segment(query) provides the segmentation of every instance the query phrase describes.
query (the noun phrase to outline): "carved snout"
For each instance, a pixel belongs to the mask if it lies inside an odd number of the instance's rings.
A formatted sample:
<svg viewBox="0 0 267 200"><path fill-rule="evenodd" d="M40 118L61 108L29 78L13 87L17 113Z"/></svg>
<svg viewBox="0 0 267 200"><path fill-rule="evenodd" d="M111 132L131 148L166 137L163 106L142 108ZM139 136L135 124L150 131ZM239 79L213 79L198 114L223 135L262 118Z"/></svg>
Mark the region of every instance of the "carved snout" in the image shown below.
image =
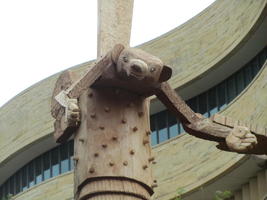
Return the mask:
<svg viewBox="0 0 267 200"><path fill-rule="evenodd" d="M131 75L137 78L138 79L142 79L147 75L148 71L148 65L143 61L139 59L131 59L129 65L130 63L130 67L129 74L127 75Z"/></svg>

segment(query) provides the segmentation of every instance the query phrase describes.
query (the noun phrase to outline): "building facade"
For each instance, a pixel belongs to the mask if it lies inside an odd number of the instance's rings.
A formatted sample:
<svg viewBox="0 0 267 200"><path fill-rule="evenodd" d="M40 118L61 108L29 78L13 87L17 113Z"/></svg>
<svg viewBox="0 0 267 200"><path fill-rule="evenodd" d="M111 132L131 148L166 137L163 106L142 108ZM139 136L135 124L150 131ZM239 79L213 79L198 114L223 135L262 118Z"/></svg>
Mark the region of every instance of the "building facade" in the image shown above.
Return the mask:
<svg viewBox="0 0 267 200"><path fill-rule="evenodd" d="M228 0L222 1L218 0L199 14L184 24L165 34L138 47L159 57L166 63L173 68L173 76L170 83L194 111L201 113L208 117L218 112L237 119L259 124L260 126L267 127L267 70L266 66L267 48L267 0ZM50 100L58 73L36 84L24 91L0 108L0 198L12 194L15 200L44 200L73 199L73 141L58 146L53 140L53 119L50 115ZM175 197L178 191L182 191L184 199L190 200L199 199L207 200L212 199L217 190L231 190L234 194L234 200L245 199L254 200L263 199L267 192L267 173L265 169L265 156L245 155L220 151L216 147L216 143L195 138L185 133L182 126L170 112L156 99L151 99L151 143L157 162L153 169L159 185L155 190L154 199L166 200ZM81 73L93 62L86 62L71 69Z"/></svg>

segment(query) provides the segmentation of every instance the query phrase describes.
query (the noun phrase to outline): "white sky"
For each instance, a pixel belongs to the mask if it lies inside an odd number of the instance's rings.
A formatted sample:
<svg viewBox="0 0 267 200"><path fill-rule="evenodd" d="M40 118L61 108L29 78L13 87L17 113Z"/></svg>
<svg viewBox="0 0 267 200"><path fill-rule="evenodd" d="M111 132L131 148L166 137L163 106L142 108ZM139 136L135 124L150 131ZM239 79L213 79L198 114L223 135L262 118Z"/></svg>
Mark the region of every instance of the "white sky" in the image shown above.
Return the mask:
<svg viewBox="0 0 267 200"><path fill-rule="evenodd" d="M20 92L39 81L62 70L70 67L96 58L97 14L97 0L0 0L0 89L1 93L0 98L0 107ZM132 30L131 46L135 46L159 36L183 23L200 12L215 0L135 0Z"/></svg>

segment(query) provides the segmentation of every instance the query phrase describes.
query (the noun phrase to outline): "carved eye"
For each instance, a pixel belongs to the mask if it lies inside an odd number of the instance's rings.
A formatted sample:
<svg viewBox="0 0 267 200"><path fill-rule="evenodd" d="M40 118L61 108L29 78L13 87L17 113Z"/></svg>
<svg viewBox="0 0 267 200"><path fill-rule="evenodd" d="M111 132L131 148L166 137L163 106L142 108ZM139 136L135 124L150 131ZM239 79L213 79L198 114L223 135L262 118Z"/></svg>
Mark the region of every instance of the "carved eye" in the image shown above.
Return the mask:
<svg viewBox="0 0 267 200"><path fill-rule="evenodd" d="M128 58L125 56L124 55L123 60L124 62L128 62Z"/></svg>
<svg viewBox="0 0 267 200"><path fill-rule="evenodd" d="M150 72L154 72L156 70L155 67L152 67L150 70Z"/></svg>

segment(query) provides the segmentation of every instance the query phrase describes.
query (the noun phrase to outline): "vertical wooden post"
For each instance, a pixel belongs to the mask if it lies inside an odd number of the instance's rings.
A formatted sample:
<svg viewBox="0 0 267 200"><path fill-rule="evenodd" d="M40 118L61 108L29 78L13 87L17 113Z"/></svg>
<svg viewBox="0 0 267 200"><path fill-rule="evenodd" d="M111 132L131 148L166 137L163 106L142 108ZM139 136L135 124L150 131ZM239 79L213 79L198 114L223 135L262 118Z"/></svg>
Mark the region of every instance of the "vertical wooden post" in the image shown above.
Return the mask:
<svg viewBox="0 0 267 200"><path fill-rule="evenodd" d="M128 48L130 39L133 9L134 0L98 0L98 28L97 57L99 58L104 55L110 50L118 43L122 44Z"/></svg>

